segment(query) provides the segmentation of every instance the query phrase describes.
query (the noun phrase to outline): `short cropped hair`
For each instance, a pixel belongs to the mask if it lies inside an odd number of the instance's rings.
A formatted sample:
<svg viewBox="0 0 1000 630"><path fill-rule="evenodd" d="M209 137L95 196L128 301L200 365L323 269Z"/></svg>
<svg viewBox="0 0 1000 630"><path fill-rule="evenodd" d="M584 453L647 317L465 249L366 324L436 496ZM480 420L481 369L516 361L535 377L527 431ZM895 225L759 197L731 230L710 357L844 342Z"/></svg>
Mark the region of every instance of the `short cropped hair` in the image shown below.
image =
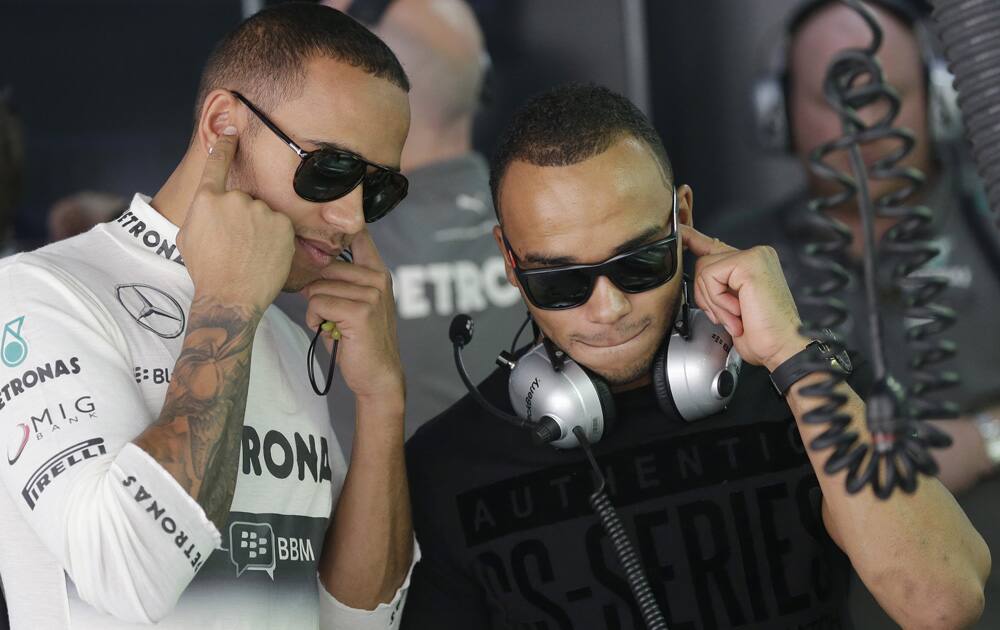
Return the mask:
<svg viewBox="0 0 1000 630"><path fill-rule="evenodd" d="M265 8L241 23L218 43L208 58L201 77L195 107L195 128L200 120L204 101L213 89L238 90L266 112L302 93L306 74L306 62L315 57L331 58L361 69L378 78L385 79L407 92L411 89L405 71L389 47L356 20L334 9L314 3L288 2Z"/></svg>
<svg viewBox="0 0 1000 630"><path fill-rule="evenodd" d="M623 137L632 136L648 145L660 163L666 181L672 185L673 173L670 161L661 139L655 129L643 113L625 97L607 88L593 84L571 83L559 86L532 98L516 113L502 135L491 162L490 185L498 221L500 217L499 190L500 182L512 161L521 161L540 166L564 166L578 163L603 152Z"/></svg>

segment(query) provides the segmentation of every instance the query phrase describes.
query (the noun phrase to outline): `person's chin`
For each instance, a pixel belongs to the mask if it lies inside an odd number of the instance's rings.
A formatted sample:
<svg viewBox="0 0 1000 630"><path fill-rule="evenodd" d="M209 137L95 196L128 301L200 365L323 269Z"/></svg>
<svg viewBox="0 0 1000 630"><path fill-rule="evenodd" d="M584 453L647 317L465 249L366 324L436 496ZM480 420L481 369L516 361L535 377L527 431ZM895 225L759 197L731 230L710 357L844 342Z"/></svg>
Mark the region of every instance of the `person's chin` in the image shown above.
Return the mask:
<svg viewBox="0 0 1000 630"><path fill-rule="evenodd" d="M287 293L294 293L300 291L313 281L319 277L317 273L299 268L293 264L282 290Z"/></svg>
<svg viewBox="0 0 1000 630"><path fill-rule="evenodd" d="M592 345L582 341L574 341L575 351L571 353L576 361L599 375L613 385L627 384L640 377L648 370L656 350L651 327L647 327L634 337L619 344L611 345Z"/></svg>

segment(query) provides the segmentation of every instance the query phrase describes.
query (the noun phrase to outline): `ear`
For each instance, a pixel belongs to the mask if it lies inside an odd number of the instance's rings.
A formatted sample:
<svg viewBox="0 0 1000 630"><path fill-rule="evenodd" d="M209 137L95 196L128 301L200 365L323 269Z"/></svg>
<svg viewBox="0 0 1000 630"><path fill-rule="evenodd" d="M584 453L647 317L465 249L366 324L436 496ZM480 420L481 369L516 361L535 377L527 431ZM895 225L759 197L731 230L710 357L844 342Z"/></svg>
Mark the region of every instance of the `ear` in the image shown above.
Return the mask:
<svg viewBox="0 0 1000 630"><path fill-rule="evenodd" d="M677 188L678 219L679 223L686 225L690 227L694 227L693 218L693 191L689 185L684 184Z"/></svg>
<svg viewBox="0 0 1000 630"><path fill-rule="evenodd" d="M209 148L215 144L225 128L232 125L242 132L246 126L246 110L234 95L227 90L215 89L208 94L203 104L196 134L197 142L204 154L208 155Z"/></svg>
<svg viewBox="0 0 1000 630"><path fill-rule="evenodd" d="M509 251L504 242L502 229L500 225L493 226L493 235L504 260L505 266L505 271L508 282L515 287L520 288L517 278L514 272L514 262Z"/></svg>

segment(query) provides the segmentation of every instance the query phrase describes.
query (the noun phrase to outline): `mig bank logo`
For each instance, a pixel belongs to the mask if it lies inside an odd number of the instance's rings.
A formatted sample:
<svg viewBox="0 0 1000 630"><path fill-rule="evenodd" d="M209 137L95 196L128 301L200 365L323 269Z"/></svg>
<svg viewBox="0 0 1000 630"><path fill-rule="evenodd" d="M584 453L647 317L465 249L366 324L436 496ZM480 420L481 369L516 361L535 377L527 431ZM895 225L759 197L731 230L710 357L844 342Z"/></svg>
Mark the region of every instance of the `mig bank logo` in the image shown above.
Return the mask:
<svg viewBox="0 0 1000 630"><path fill-rule="evenodd" d="M142 327L163 338L170 339L178 337L185 329L185 314L177 300L160 289L144 284L119 285L116 289L117 299L133 319Z"/></svg>
<svg viewBox="0 0 1000 630"><path fill-rule="evenodd" d="M13 436L8 445L8 451L7 456L9 465L13 466L18 460L23 452L29 441L30 435L30 430L27 424L23 423L19 423L14 427Z"/></svg>
<svg viewBox="0 0 1000 630"><path fill-rule="evenodd" d="M238 521L230 524L229 546L231 561L236 567L238 578L247 570L265 571L273 581L276 564L275 543L275 535L272 526L268 523L257 523Z"/></svg>
<svg viewBox="0 0 1000 630"><path fill-rule="evenodd" d="M4 324L2 338L0 338L0 360L8 367L15 367L21 364L26 358L28 354L28 344L20 333L26 316L22 316Z"/></svg>

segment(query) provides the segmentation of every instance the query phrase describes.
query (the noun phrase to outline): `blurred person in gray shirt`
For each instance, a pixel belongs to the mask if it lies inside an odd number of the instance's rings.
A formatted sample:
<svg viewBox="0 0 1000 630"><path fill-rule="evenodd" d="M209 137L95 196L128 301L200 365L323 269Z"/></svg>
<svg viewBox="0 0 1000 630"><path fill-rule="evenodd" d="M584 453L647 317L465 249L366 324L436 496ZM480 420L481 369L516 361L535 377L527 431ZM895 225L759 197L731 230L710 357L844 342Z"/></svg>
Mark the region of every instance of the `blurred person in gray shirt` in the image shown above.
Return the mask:
<svg viewBox="0 0 1000 630"><path fill-rule="evenodd" d="M402 155L401 168L410 180L409 194L396 211L368 227L393 278L400 350L407 381L406 436L467 393L455 369L447 330L456 313L468 313L475 319L476 339L465 350L465 362L475 382L493 370L498 352L507 347L525 315L517 289L507 282L503 261L493 242L492 229L496 222L490 194L486 159L472 149L472 122L479 107L489 60L481 31L471 8L462 0L328 0L324 3L345 11L372 29L395 52L411 80L411 127ZM354 430L354 416L349 410L352 398L338 377L329 395L334 427L349 456ZM299 294L285 294L276 303L298 323L303 323L306 302ZM329 369L329 358L317 353L324 373Z"/></svg>

